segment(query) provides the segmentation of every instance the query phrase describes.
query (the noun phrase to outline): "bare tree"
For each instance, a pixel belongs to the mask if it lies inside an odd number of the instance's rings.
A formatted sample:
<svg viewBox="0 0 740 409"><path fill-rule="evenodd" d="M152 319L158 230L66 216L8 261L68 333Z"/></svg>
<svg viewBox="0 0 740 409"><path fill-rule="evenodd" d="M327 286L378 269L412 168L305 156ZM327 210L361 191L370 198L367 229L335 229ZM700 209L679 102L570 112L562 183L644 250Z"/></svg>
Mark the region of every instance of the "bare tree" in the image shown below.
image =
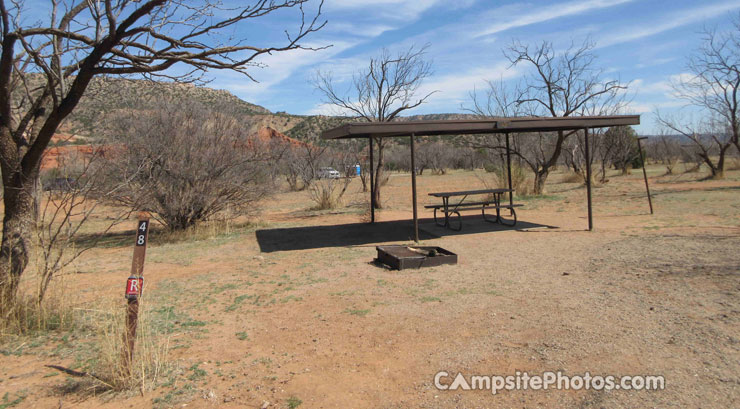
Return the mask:
<svg viewBox="0 0 740 409"><path fill-rule="evenodd" d="M657 139L649 142L646 149L648 152L648 156L661 163L666 167L666 175L670 175L674 173L675 167L682 155L682 150L677 140L664 133Z"/></svg>
<svg viewBox="0 0 740 409"><path fill-rule="evenodd" d="M620 170L622 175L629 174L629 167L635 159L639 158L637 142L637 135L633 128L629 126L618 126L609 128L604 135L605 144L610 146L610 155L606 158L615 168Z"/></svg>
<svg viewBox="0 0 740 409"><path fill-rule="evenodd" d="M369 147L363 140L357 139L348 139L340 142L340 150L344 153L346 161L351 165L360 165L360 171L359 176L361 183L363 192L367 192L367 187L369 179Z"/></svg>
<svg viewBox="0 0 740 409"><path fill-rule="evenodd" d="M209 69L227 69L237 71L252 79L247 69L260 65L255 59L262 54L302 48L301 42L307 35L320 29L325 24L318 20L321 8L308 20L302 7L309 0L257 0L253 4L228 10L229 17L216 17L223 14L218 2L207 0L89 1L57 0L50 2L50 10L36 10L35 16L49 15L49 20L44 23L23 14L25 6L22 0L8 2L0 0L0 31L2 46L0 57L0 168L2 172L5 210L0 257L0 299L14 301L20 278L28 262L33 227L34 187L37 183L41 158L54 133L75 108L94 77L108 75L141 76L182 81L196 81ZM298 29L279 45L250 44L230 37L240 25L282 9L295 8L300 12ZM190 68L184 75L170 69L178 63Z"/></svg>
<svg viewBox="0 0 740 409"><path fill-rule="evenodd" d="M433 173L438 175L445 174L448 168L452 166L453 153L451 151L455 148L439 141L427 141L419 145L417 153L417 172L420 176L425 169L430 169Z"/></svg>
<svg viewBox="0 0 740 409"><path fill-rule="evenodd" d="M353 76L352 85L344 92L339 90L330 72L317 72L315 79L315 86L324 95L325 103L333 105L345 113L368 122L391 122L402 113L423 104L434 92L428 93L422 96L416 96L424 79L431 75L431 63L423 59L427 46L417 49L412 46L407 50L394 55L384 48L378 57L371 58L367 68L358 72ZM374 193L374 201L376 208L381 208L380 193L382 183L376 183L383 180L384 149L387 142L382 138L376 138L375 143L378 149L375 167L375 186L370 188Z"/></svg>
<svg viewBox="0 0 740 409"><path fill-rule="evenodd" d="M305 143L297 146L293 146L287 149L281 160L282 168L290 189L294 191L300 191L309 187L312 182L317 176L317 172L323 161L326 155L327 147Z"/></svg>
<svg viewBox="0 0 740 409"><path fill-rule="evenodd" d="M699 123L689 123L657 113L659 123L669 130L679 133L696 145L698 155L710 169L712 178L724 178L725 157L728 149L734 144L740 152L739 138L740 134L740 53L740 16L735 19L734 29L723 34L711 29L706 29L703 34L703 44L688 60L687 68L691 75L687 78L682 78L672 84L677 97L702 110L707 117Z"/></svg>
<svg viewBox="0 0 740 409"><path fill-rule="evenodd" d="M483 116L510 116L523 115L557 117L566 117L576 114L592 114L607 111L616 111L623 107L626 85L617 80L603 80L603 71L596 66L596 57L593 51L595 44L587 39L581 46L572 45L562 53L556 53L551 42L544 41L535 47L515 41L504 52L505 57L515 66L522 65L530 68L523 81L514 88L508 87L503 81L489 82L489 88L483 96L473 93L471 97L473 105L469 110ZM548 175L561 156L566 139L577 131L558 131L554 135L543 133L531 134L518 137L520 145L511 151L518 156L534 171L534 194L542 194ZM500 143L501 137L497 136L483 146L499 150L506 148Z"/></svg>
<svg viewBox="0 0 740 409"><path fill-rule="evenodd" d="M86 235L82 241L81 230L101 204L125 184L125 180L119 179L116 183L105 185L102 165L106 151L103 146L88 146L89 149L81 149L60 155L57 166L46 172L47 179L43 187L44 193L36 231L36 237L39 249L39 258L36 263L39 279L36 300L40 306L53 279L74 262L84 253L94 247L110 230L129 216L130 212L121 211L106 220L105 225L95 233Z"/></svg>
<svg viewBox="0 0 740 409"><path fill-rule="evenodd" d="M129 182L114 194L113 199L122 204L151 212L156 219L172 230L181 230L218 215L223 218L254 214L258 207L257 202L272 191L271 167L277 160L281 150L271 145L272 142L249 136L248 131L237 119L204 108L194 103L169 103L158 110L128 115L118 121L119 129L110 144L118 150L109 156L109 179L114 183L123 176Z"/></svg>
<svg viewBox="0 0 740 409"><path fill-rule="evenodd" d="M681 121L670 116L663 115L658 111L656 114L658 122L667 129L681 135L693 145L691 150L697 159L696 171L702 162L707 165L711 173L711 178L720 179L724 177L724 173L726 153L733 144L732 131L729 124L722 118L713 115L696 123L691 123L687 121Z"/></svg>

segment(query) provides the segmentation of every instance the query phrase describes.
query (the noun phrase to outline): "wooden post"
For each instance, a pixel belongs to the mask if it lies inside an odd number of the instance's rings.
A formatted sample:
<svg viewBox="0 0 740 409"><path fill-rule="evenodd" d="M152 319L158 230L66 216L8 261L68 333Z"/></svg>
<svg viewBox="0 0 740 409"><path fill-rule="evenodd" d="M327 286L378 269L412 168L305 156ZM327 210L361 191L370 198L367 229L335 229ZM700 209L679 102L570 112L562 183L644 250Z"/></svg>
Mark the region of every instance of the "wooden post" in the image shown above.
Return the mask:
<svg viewBox="0 0 740 409"><path fill-rule="evenodd" d="M589 143L588 128L584 128L585 151L586 169L586 178L587 196L588 218L588 227L589 231L593 231L592 206L591 177L591 169L590 154Z"/></svg>
<svg viewBox="0 0 740 409"><path fill-rule="evenodd" d="M148 238L149 224L149 217L145 212L139 213L135 238L135 245L131 271L131 274L127 282L126 291L127 304L126 325L126 330L124 336L124 340L123 363L125 370L130 371L132 367L137 327L138 323L139 299L142 294L143 288L143 269Z"/></svg>
<svg viewBox="0 0 740 409"><path fill-rule="evenodd" d="M369 151L370 173L370 191L371 199L370 203L371 211L371 223L375 223L375 194L374 171L374 161L373 157L374 153L373 142L373 137L371 136L367 139L369 139Z"/></svg>
<svg viewBox="0 0 740 409"><path fill-rule="evenodd" d="M506 141L506 153L507 169L508 185L508 189L510 190L509 194L510 208L510 215L513 215L514 210L513 209L513 196L512 187L511 164L510 150L509 137L509 133L505 133Z"/></svg>
<svg viewBox="0 0 740 409"><path fill-rule="evenodd" d="M646 173L646 160L642 150L640 141L644 139L649 139L646 137L638 137L637 140L638 147L640 154L642 164L642 168L643 172L647 195L651 215L654 214L652 205L651 196L649 189L648 180Z"/></svg>
<svg viewBox="0 0 740 409"><path fill-rule="evenodd" d="M412 192L413 211L414 227L414 242L419 243L418 215L417 206L417 189L416 178L415 155L415 135L413 132L410 137L411 170Z"/></svg>

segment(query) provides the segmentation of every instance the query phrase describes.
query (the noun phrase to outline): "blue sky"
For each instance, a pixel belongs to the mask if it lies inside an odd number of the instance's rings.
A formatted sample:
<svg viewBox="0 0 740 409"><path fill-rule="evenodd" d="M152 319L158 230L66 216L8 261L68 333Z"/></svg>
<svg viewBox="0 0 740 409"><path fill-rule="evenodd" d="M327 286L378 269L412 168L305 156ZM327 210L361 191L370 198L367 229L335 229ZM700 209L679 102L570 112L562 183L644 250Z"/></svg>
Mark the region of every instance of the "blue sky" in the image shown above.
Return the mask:
<svg viewBox="0 0 740 409"><path fill-rule="evenodd" d="M259 83L252 83L234 73L216 72L211 87L225 89L248 101L262 105L271 110L299 114L333 113L310 82L317 69L332 71L337 80L350 80L352 73L365 67L368 60L384 47L393 51L429 44L427 57L433 62L434 74L424 82L423 90L439 90L426 104L408 113L413 114L463 112L462 105L469 105L470 90L484 87L486 79L516 81L522 74L522 70L512 68L500 51L515 39L528 43L551 41L557 50L590 37L596 44L597 64L603 68L605 78L617 78L624 82L631 82L630 89L634 96L629 111L643 115L638 131L642 133L658 132L652 114L656 107L668 112L678 110L683 104L671 96L670 81L685 73L686 57L699 46L701 30L706 26L728 31L731 27L731 18L740 12L740 0L609 0L557 1L415 0L325 0L323 14L328 23L324 29L307 39L306 44L316 46L332 44L330 48L320 51L294 51L265 56L260 61L269 67L251 71ZM260 42L278 40L278 29L294 28L296 13L290 10L253 22L246 36Z"/></svg>

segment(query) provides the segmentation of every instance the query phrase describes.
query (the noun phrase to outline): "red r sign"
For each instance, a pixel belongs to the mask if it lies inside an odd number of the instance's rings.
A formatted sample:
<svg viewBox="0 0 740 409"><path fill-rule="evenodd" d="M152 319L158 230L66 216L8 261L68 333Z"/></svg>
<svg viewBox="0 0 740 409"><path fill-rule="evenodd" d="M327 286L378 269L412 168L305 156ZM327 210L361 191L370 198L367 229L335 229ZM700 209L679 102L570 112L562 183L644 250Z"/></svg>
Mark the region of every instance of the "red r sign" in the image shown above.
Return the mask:
<svg viewBox="0 0 740 409"><path fill-rule="evenodd" d="M141 295L143 288L143 277L130 276L127 281L125 294L126 298L133 299Z"/></svg>

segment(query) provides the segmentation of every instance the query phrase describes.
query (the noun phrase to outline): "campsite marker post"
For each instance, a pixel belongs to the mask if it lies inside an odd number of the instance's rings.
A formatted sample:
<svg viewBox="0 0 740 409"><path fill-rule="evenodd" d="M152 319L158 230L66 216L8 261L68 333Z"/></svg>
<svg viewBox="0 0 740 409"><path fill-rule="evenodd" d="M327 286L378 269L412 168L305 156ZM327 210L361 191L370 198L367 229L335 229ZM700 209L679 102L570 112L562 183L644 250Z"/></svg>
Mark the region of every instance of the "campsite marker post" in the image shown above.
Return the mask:
<svg viewBox="0 0 740 409"><path fill-rule="evenodd" d="M143 291L143 269L148 238L149 224L149 217L146 213L140 212L138 218L131 274L127 281L125 295L127 302L126 327L124 337L124 341L123 362L126 369L130 370L133 360L134 350L138 320L139 304L139 300Z"/></svg>

